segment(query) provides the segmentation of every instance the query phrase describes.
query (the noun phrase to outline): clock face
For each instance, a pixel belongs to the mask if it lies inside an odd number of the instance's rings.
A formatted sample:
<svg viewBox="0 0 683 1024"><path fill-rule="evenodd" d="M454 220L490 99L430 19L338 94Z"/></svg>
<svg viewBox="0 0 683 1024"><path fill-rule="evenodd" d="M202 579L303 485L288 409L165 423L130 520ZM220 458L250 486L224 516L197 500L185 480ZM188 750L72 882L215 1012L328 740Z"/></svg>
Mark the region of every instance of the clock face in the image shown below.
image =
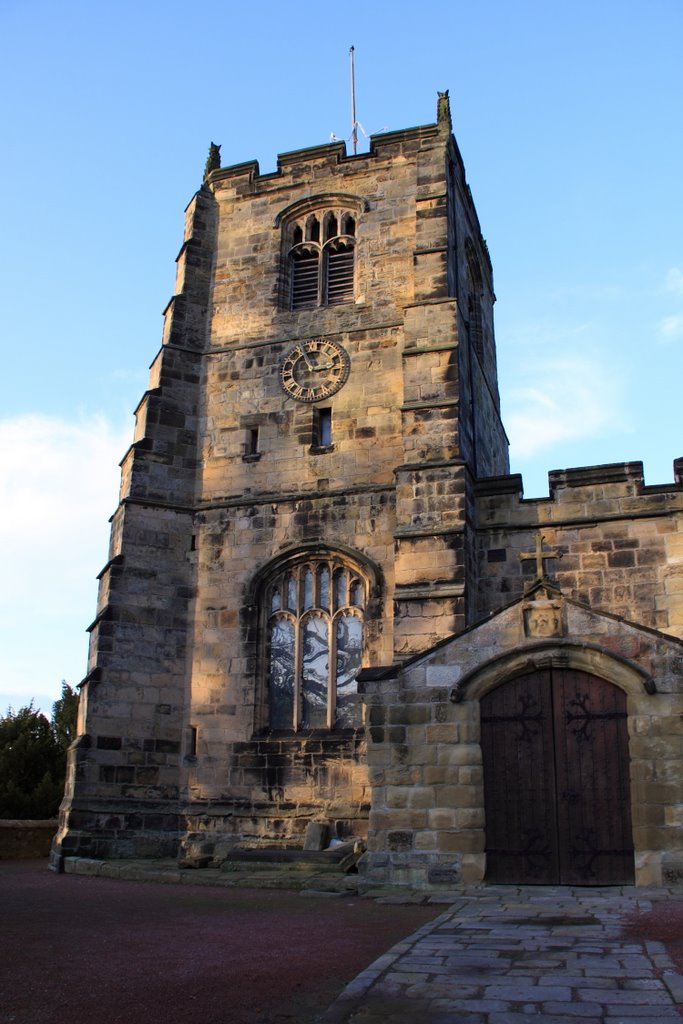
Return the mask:
<svg viewBox="0 0 683 1024"><path fill-rule="evenodd" d="M285 392L297 401L312 403L321 401L336 393L346 383L350 370L350 359L343 347L336 342L322 338L316 338L297 343L286 353L280 369L280 383Z"/></svg>

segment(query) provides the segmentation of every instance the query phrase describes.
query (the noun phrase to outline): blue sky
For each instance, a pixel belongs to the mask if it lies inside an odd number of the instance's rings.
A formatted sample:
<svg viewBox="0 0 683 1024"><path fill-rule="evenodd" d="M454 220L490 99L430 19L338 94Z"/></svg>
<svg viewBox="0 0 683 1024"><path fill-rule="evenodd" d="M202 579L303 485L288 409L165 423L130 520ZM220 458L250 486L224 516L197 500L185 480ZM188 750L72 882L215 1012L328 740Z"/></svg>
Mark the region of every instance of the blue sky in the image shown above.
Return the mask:
<svg viewBox="0 0 683 1024"><path fill-rule="evenodd" d="M264 172L275 169L277 153L350 136L348 46L355 45L358 119L369 134L434 121L437 91L449 88L455 130L494 267L499 375L513 471L523 473L526 497L546 495L548 469L641 459L648 484L672 481L672 459L683 455L679 401L683 363L683 60L683 5L677 0L554 3L541 0L367 4L283 3L191 5L174 0L102 3L3 0L0 9L1 158L4 242L0 252L2 376L0 380L0 538L4 562L0 592L0 712L31 700L49 711L64 678L75 684L86 674L86 626L95 617L96 574L107 559L108 519L116 506L119 461L132 437L133 410L147 384L147 369L160 343L163 308L172 292L185 206L199 185L210 140L221 144L223 165L257 158Z"/></svg>

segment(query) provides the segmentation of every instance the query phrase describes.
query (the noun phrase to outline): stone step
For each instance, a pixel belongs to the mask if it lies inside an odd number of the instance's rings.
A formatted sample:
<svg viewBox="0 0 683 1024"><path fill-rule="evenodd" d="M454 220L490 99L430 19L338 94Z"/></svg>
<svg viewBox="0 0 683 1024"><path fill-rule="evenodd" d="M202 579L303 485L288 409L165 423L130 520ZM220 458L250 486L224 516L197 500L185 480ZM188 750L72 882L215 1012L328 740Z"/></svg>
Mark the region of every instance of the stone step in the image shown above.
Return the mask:
<svg viewBox="0 0 683 1024"><path fill-rule="evenodd" d="M344 843L322 851L313 851L296 848L263 847L255 848L238 848L231 850L221 866L222 871L233 871L240 867L247 865L252 869L257 869L257 865L270 869L277 867L287 870L314 871L318 873L329 871L345 874L354 868L362 852L354 843Z"/></svg>

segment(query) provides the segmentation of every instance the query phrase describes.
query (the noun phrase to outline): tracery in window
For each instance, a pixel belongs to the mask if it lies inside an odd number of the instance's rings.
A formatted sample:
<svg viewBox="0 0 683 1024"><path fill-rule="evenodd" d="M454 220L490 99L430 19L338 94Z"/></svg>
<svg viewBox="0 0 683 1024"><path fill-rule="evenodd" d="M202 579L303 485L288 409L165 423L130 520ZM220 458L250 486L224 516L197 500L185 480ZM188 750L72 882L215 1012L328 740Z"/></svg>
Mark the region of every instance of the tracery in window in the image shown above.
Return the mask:
<svg viewBox="0 0 683 1024"><path fill-rule="evenodd" d="M285 227L285 242L288 283L289 307L294 310L325 305L334 305L353 301L355 292L355 268L356 218L350 211L336 208L322 212L303 215L298 219L288 221Z"/></svg>
<svg viewBox="0 0 683 1024"><path fill-rule="evenodd" d="M356 677L361 667L363 647L363 618L367 597L367 582L360 572L335 556L307 558L270 579L265 593L267 646L266 655L271 729L282 730L352 728L360 725L360 707L357 696Z"/></svg>

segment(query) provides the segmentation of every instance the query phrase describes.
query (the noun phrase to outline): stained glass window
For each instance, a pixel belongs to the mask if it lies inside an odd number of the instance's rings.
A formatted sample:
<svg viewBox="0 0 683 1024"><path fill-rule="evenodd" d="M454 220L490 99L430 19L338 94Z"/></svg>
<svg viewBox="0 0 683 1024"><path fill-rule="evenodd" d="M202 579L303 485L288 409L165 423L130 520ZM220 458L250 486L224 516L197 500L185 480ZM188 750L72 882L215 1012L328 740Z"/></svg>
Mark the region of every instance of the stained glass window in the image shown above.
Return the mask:
<svg viewBox="0 0 683 1024"><path fill-rule="evenodd" d="M321 616L309 616L302 622L302 651L301 684L302 700L301 723L304 728L325 728L327 724L327 713L330 659L329 628L329 622Z"/></svg>
<svg viewBox="0 0 683 1024"><path fill-rule="evenodd" d="M330 575L328 566L324 564L319 565L317 574L318 578L318 596L321 608L327 608L329 604L329 581Z"/></svg>
<svg viewBox="0 0 683 1024"><path fill-rule="evenodd" d="M308 609L313 607L313 574L311 569L307 568L304 573L304 608Z"/></svg>
<svg viewBox="0 0 683 1024"><path fill-rule="evenodd" d="M363 642L363 617L368 583L361 573L334 556L303 559L270 580L267 628L267 662L271 729L282 730L352 728L360 725L360 706L358 701L356 678L362 664Z"/></svg>
<svg viewBox="0 0 683 1024"><path fill-rule="evenodd" d="M281 617L274 620L271 629L270 646L271 723L273 728L290 728L293 714L294 672L295 665L294 660L295 645L294 640L294 624L287 619Z"/></svg>
<svg viewBox="0 0 683 1024"><path fill-rule="evenodd" d="M362 622L357 615L343 614L336 619L336 719L339 727L348 727L354 725L355 708L354 697L356 693L356 676L361 669L362 647Z"/></svg>

